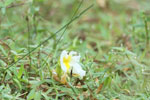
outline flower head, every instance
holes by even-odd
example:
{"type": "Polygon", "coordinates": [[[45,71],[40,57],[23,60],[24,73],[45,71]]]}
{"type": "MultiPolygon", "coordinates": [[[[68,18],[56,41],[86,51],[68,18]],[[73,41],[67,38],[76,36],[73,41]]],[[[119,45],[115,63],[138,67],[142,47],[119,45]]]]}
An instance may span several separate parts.
{"type": "Polygon", "coordinates": [[[72,51],[69,53],[65,50],[63,51],[62,52],[60,58],[61,70],[62,68],[63,72],[68,73],[70,73],[72,69],[72,73],[75,75],[77,75],[81,77],[82,79],[83,77],[83,75],[84,77],[86,72],[84,71],[79,63],[80,61],[80,55],[77,55],[77,52],[72,51]]]}

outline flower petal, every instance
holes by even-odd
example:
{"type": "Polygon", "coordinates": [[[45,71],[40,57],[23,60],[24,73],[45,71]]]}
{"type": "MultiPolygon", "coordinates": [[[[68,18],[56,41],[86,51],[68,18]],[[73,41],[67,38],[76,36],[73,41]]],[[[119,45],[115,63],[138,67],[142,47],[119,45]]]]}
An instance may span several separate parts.
{"type": "Polygon", "coordinates": [[[76,62],[76,63],[80,62],[80,57],[82,56],[78,55],[80,56],[72,56],[72,58],[71,62],[76,62]]]}
{"type": "Polygon", "coordinates": [[[71,66],[72,64],[73,74],[76,74],[80,76],[80,78],[84,78],[82,77],[85,76],[86,71],[83,70],[81,66],[77,63],[72,63],[71,66]]]}
{"type": "Polygon", "coordinates": [[[73,51],[72,51],[68,54],[72,56],[72,62],[79,62],[80,61],[80,57],[82,56],[78,55],[77,57],[77,52],[73,51]]]}
{"type": "Polygon", "coordinates": [[[74,76],[75,75],[80,76],[80,78],[83,78],[84,75],[85,77],[86,71],[83,70],[79,63],[80,62],[80,58],[81,56],[76,54],[78,53],[74,51],[71,51],[68,55],[68,52],[64,50],[65,51],[62,51],[60,58],[61,69],[66,73],[68,73],[69,71],[69,74],[72,68],[72,72],[74,76]]]}
{"type": "Polygon", "coordinates": [[[72,56],[77,54],[77,52],[73,51],[72,51],[68,54],[72,56]]]}
{"type": "Polygon", "coordinates": [[[63,58],[67,56],[68,56],[68,52],[65,50],[63,51],[62,52],[60,58],[60,62],[62,70],[65,72],[67,72],[67,69],[64,63],[63,62],[63,58]]]}

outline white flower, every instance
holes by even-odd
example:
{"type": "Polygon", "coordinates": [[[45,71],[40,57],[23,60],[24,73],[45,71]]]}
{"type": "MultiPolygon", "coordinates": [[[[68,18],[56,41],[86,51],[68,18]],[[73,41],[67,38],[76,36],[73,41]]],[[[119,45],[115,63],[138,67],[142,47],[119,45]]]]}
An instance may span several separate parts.
{"type": "Polygon", "coordinates": [[[66,73],[70,73],[72,69],[72,73],[75,75],[79,75],[81,79],[82,77],[83,79],[83,75],[84,77],[86,72],[82,69],[82,68],[79,63],[80,61],[80,56],[81,55],[77,56],[77,52],[72,51],[69,53],[65,50],[63,51],[62,52],[60,58],[61,69],[66,73]]]}

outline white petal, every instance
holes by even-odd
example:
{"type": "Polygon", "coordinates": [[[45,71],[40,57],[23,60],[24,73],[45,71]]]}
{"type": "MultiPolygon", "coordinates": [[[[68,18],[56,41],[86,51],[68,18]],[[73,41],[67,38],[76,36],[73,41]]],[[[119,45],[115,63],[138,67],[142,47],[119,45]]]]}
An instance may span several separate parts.
{"type": "Polygon", "coordinates": [[[75,62],[73,63],[77,62],[76,63],[80,62],[80,57],[82,56],[78,55],[80,56],[72,56],[71,62],[75,62]]]}
{"type": "Polygon", "coordinates": [[[65,72],[67,72],[67,69],[64,63],[63,62],[63,58],[69,55],[66,53],[68,53],[65,49],[64,51],[62,51],[60,58],[60,62],[62,70],[65,72]]]}
{"type": "Polygon", "coordinates": [[[77,57],[77,52],[73,51],[72,51],[68,54],[72,56],[72,62],[79,62],[80,61],[80,57],[82,56],[78,55],[77,57]]]}
{"type": "Polygon", "coordinates": [[[68,54],[72,56],[77,54],[77,52],[73,51],[72,51],[68,54]]]}
{"type": "Polygon", "coordinates": [[[84,75],[85,77],[85,73],[86,73],[78,63],[74,63],[74,65],[72,62],[71,66],[72,64],[73,74],[77,74],[81,77],[79,78],[83,78],[84,75]]]}
{"type": "Polygon", "coordinates": [[[61,54],[61,56],[65,56],[69,54],[68,53],[66,50],[63,50],[61,54]]]}

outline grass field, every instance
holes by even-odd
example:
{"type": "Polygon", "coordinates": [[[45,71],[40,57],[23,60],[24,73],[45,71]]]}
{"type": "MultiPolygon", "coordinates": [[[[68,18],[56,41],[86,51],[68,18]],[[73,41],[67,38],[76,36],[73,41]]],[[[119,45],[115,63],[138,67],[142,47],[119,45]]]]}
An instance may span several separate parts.
{"type": "MultiPolygon", "coordinates": [[[[54,100],[52,99],[61,100],[150,100],[150,34],[149,30],[150,26],[150,0],[69,0],[0,0],[0,100],[54,100]],[[74,59],[75,63],[71,67],[64,62],[70,61],[69,58],[63,58],[63,62],[67,69],[67,74],[62,70],[61,55],[64,50],[69,52],[74,51],[78,53],[81,57],[80,59],[74,59]],[[75,64],[77,64],[86,72],[84,76],[80,77],[81,71],[76,76],[72,68],[76,68],[75,64]]],[[[79,71],[78,67],[77,71],[79,71]]]]}

